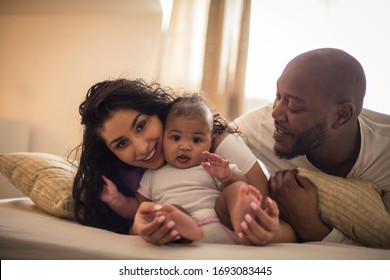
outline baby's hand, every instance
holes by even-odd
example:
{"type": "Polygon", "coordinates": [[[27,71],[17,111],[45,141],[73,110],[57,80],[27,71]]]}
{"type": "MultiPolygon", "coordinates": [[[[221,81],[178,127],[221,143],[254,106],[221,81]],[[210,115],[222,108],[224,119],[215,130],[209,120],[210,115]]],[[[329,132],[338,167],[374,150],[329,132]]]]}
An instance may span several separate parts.
{"type": "Polygon", "coordinates": [[[206,169],[212,176],[216,177],[221,180],[227,179],[230,175],[230,172],[229,161],[224,159],[217,155],[204,150],[203,155],[207,161],[201,163],[202,167],[206,169]]]}
{"type": "Polygon", "coordinates": [[[105,176],[102,176],[103,181],[104,179],[105,184],[103,185],[103,189],[101,195],[100,193],[100,198],[101,200],[109,205],[111,204],[118,198],[119,192],[115,184],[105,176]]]}

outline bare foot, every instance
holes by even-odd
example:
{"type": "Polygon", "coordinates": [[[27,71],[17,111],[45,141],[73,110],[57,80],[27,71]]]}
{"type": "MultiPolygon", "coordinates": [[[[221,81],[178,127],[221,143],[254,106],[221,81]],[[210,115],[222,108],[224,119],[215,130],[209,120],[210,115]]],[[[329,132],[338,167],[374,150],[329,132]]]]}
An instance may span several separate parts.
{"type": "Polygon", "coordinates": [[[239,191],[236,203],[232,209],[230,215],[232,224],[235,232],[238,233],[242,232],[241,225],[240,227],[241,222],[245,221],[245,214],[253,214],[253,211],[250,205],[251,202],[255,202],[255,203],[260,205],[260,200],[261,202],[262,197],[259,191],[254,187],[250,185],[241,185],[239,191]]]}
{"type": "Polygon", "coordinates": [[[169,204],[164,204],[162,209],[167,217],[167,220],[173,221],[175,223],[173,227],[178,233],[178,235],[182,237],[187,239],[196,241],[197,240],[201,240],[203,237],[203,232],[194,220],[187,214],[180,210],[174,206],[169,204]]]}

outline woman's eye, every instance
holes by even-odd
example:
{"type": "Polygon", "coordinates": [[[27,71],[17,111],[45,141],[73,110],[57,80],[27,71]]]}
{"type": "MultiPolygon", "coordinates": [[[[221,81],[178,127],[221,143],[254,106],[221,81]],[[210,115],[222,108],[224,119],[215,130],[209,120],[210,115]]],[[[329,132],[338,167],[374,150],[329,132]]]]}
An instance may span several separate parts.
{"type": "Polygon", "coordinates": [[[122,140],[121,140],[118,142],[117,143],[116,148],[120,149],[121,148],[125,147],[127,145],[128,141],[124,139],[122,140]]]}
{"type": "Polygon", "coordinates": [[[144,121],[140,122],[137,126],[137,132],[139,132],[143,130],[146,125],[146,121],[144,121]]]}

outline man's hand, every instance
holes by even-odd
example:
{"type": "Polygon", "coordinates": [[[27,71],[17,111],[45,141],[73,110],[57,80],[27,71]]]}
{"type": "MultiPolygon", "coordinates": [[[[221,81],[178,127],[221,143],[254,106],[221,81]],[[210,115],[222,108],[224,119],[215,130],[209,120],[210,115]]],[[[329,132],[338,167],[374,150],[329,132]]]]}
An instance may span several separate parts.
{"type": "Polygon", "coordinates": [[[299,176],[297,170],[283,170],[275,172],[270,176],[269,183],[270,196],[276,201],[279,207],[280,214],[280,218],[292,226],[301,240],[302,241],[319,241],[328,235],[331,230],[328,226],[321,221],[318,212],[318,201],[317,192],[315,186],[307,179],[299,176]]]}

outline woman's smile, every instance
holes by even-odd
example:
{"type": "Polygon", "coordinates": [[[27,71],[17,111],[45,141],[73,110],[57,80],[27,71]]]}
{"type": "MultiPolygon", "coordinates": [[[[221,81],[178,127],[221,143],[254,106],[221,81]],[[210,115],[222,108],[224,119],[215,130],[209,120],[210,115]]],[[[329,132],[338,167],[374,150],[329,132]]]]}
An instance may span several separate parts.
{"type": "Polygon", "coordinates": [[[158,144],[156,144],[146,157],[143,160],[143,161],[148,162],[153,161],[154,156],[156,155],[157,145],[158,144]]]}

